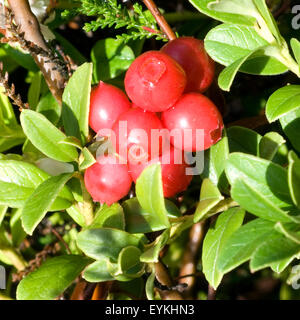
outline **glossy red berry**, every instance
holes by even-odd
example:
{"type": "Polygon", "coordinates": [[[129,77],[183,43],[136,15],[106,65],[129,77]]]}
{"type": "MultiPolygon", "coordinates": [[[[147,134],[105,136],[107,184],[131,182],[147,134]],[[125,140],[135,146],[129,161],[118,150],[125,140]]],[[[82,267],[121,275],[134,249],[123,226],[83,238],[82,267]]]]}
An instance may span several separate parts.
{"type": "Polygon", "coordinates": [[[93,200],[101,203],[105,203],[109,205],[120,200],[129,193],[132,182],[132,180],[128,172],[128,167],[124,164],[120,164],[115,156],[109,155],[107,156],[102,156],[97,159],[97,162],[87,169],[84,176],[85,185],[93,200]]]}
{"type": "Polygon", "coordinates": [[[162,121],[164,125],[171,133],[171,143],[176,147],[185,151],[199,151],[207,149],[220,140],[222,136],[223,124],[222,116],[212,101],[205,96],[199,93],[188,93],[183,95],[175,105],[170,109],[164,112],[162,116],[162,121]],[[203,129],[203,135],[198,129],[203,129]],[[171,131],[175,132],[175,139],[171,131]],[[205,139],[204,140],[201,146],[201,139],[205,139]]]}
{"type": "Polygon", "coordinates": [[[90,101],[90,108],[89,123],[91,128],[97,133],[101,129],[111,129],[113,125],[119,116],[124,112],[130,109],[131,105],[126,95],[118,88],[112,85],[100,81],[98,85],[92,89],[90,101]]]}
{"type": "Polygon", "coordinates": [[[214,62],[208,55],[205,50],[203,41],[192,37],[182,37],[171,41],[166,44],[161,50],[170,56],[178,62],[182,66],[186,73],[187,79],[187,83],[186,87],[185,92],[190,92],[197,91],[202,92],[206,91],[211,84],[213,80],[215,67],[214,62]]]}
{"type": "Polygon", "coordinates": [[[162,178],[164,197],[173,197],[178,193],[186,190],[192,179],[192,175],[187,175],[186,172],[187,165],[184,160],[184,155],[182,151],[175,148],[171,146],[170,150],[164,152],[161,156],[150,161],[149,162],[145,161],[138,164],[129,164],[129,171],[132,178],[135,183],[136,181],[144,169],[148,166],[155,163],[160,163],[162,172],[162,178]]]}
{"type": "Polygon", "coordinates": [[[176,61],[166,54],[158,51],[148,51],[140,56],[132,63],[127,72],[125,78],[125,89],[130,99],[137,105],[145,110],[153,112],[160,112],[168,109],[177,101],[184,91],[186,84],[186,76],[184,71],[176,61]]]}
{"type": "Polygon", "coordinates": [[[159,132],[164,129],[161,120],[153,113],[145,111],[139,108],[132,108],[120,116],[112,129],[115,134],[116,141],[116,152],[120,154],[120,156],[124,158],[124,150],[127,154],[127,158],[129,162],[134,162],[142,160],[146,160],[152,157],[159,156],[165,143],[169,143],[167,139],[166,130],[162,131],[162,136],[157,138],[158,139],[153,138],[155,132],[159,132]]]}

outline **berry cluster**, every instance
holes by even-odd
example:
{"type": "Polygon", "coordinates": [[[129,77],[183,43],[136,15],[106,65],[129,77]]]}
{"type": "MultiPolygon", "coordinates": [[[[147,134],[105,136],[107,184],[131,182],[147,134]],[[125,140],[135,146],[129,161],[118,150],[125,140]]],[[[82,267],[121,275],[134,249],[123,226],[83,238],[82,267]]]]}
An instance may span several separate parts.
{"type": "Polygon", "coordinates": [[[212,84],[214,73],[214,63],[204,51],[203,41],[188,37],[183,37],[169,42],[159,51],[149,51],[141,55],[132,63],[125,76],[125,90],[131,102],[121,90],[111,85],[101,82],[92,90],[90,108],[90,127],[101,136],[107,137],[113,142],[115,153],[101,156],[97,158],[97,162],[86,170],[85,177],[85,184],[94,201],[98,201],[109,205],[119,200],[128,194],[133,180],[135,182],[145,167],[158,161],[161,165],[164,197],[171,197],[184,190],[188,187],[192,176],[186,174],[187,164],[183,153],[199,151],[207,149],[221,139],[223,126],[222,116],[212,101],[202,94],[212,84]],[[202,138],[199,143],[199,133],[202,138]]]}

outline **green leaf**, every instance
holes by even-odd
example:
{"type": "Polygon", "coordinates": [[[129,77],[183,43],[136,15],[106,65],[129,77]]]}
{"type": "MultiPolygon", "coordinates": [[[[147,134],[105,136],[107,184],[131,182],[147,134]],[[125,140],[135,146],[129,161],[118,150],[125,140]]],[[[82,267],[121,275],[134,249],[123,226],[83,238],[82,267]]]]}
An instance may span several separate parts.
{"type": "Polygon", "coordinates": [[[57,101],[50,92],[44,96],[42,97],[37,106],[36,111],[42,114],[51,122],[55,125],[57,125],[59,121],[61,114],[61,107],[57,101]]]}
{"type": "Polygon", "coordinates": [[[22,226],[21,218],[22,210],[21,208],[17,209],[13,209],[12,211],[12,214],[10,220],[10,228],[12,236],[12,240],[13,246],[18,247],[20,246],[23,241],[26,238],[26,234],[27,235],[22,226]]]}
{"type": "Polygon", "coordinates": [[[72,76],[69,81],[64,91],[63,96],[62,117],[65,131],[68,136],[73,136],[81,140],[83,145],[85,144],[89,133],[89,128],[88,124],[89,112],[90,97],[92,76],[92,63],[86,63],[77,68],[77,69],[72,76]]]}
{"type": "Polygon", "coordinates": [[[28,91],[28,102],[32,110],[35,110],[38,104],[40,99],[41,89],[43,78],[41,73],[40,71],[35,74],[34,75],[28,91]]]}
{"type": "Polygon", "coordinates": [[[148,245],[147,244],[146,251],[141,255],[140,259],[142,262],[149,263],[155,263],[159,261],[159,256],[160,252],[164,247],[167,243],[170,237],[170,229],[166,229],[160,236],[158,236],[154,242],[148,245]]]}
{"type": "Polygon", "coordinates": [[[82,153],[83,159],[81,163],[80,164],[79,169],[82,171],[93,165],[96,161],[94,157],[90,151],[85,147],[84,149],[83,147],[82,153]]]}
{"type": "Polygon", "coordinates": [[[298,62],[299,66],[300,64],[300,43],[296,38],[292,38],[290,44],[291,42],[291,46],[295,57],[297,62],[298,62]]]}
{"type": "Polygon", "coordinates": [[[256,19],[248,15],[253,11],[253,4],[247,0],[241,1],[223,1],[220,5],[220,1],[212,0],[189,0],[189,2],[197,8],[201,12],[219,21],[252,26],[256,24],[256,19]],[[224,5],[222,8],[222,4],[224,5]]]}
{"type": "Polygon", "coordinates": [[[281,262],[283,259],[287,259],[295,256],[300,253],[300,248],[298,244],[277,232],[273,236],[269,235],[265,240],[262,245],[261,245],[256,249],[250,262],[250,268],[252,272],[260,270],[264,268],[272,265],[277,262],[281,262]]]}
{"type": "Polygon", "coordinates": [[[210,30],[205,39],[205,49],[212,58],[214,60],[223,65],[228,66],[245,57],[249,56],[247,60],[241,66],[239,71],[252,74],[269,75],[279,74],[287,71],[287,67],[285,66],[272,56],[278,54],[278,47],[268,47],[268,50],[257,50],[268,46],[268,42],[259,35],[253,27],[238,25],[226,24],[222,24],[211,30],[210,30]],[[256,53],[250,56],[254,51],[258,51],[256,53]]]}
{"type": "Polygon", "coordinates": [[[105,259],[101,259],[103,260],[96,261],[88,266],[84,271],[83,276],[83,278],[89,282],[101,282],[114,280],[113,276],[109,273],[107,265],[107,260],[105,259]]]}
{"type": "Polygon", "coordinates": [[[227,240],[226,245],[222,251],[218,260],[217,266],[218,272],[226,273],[234,269],[238,266],[250,259],[252,255],[259,245],[266,239],[275,232],[274,227],[275,223],[262,219],[258,218],[244,225],[234,232],[231,237],[227,240]]]}
{"type": "Polygon", "coordinates": [[[7,211],[8,207],[3,205],[0,205],[0,227],[1,225],[7,211]]]}
{"type": "Polygon", "coordinates": [[[284,269],[285,270],[288,265],[294,260],[295,256],[291,256],[291,257],[281,260],[278,261],[270,264],[271,269],[275,272],[277,273],[281,273],[284,269]]]}
{"type": "Polygon", "coordinates": [[[25,140],[25,136],[20,126],[17,122],[12,106],[8,98],[2,93],[3,89],[2,90],[0,86],[0,152],[6,151],[18,145],[23,144],[25,140]]]}
{"type": "Polygon", "coordinates": [[[78,234],[77,243],[78,247],[88,256],[98,260],[110,258],[116,261],[120,252],[124,247],[129,246],[137,246],[137,247],[141,245],[141,238],[139,237],[120,230],[107,228],[100,228],[96,229],[90,229],[83,231],[78,234]]]}
{"type": "Polygon", "coordinates": [[[292,151],[290,151],[289,156],[288,177],[288,181],[290,194],[293,201],[295,205],[299,208],[300,208],[300,161],[296,154],[292,151]]]}
{"type": "Polygon", "coordinates": [[[236,152],[241,152],[254,155],[258,155],[259,153],[259,144],[262,137],[259,134],[252,130],[243,127],[235,126],[227,129],[228,140],[229,144],[229,148],[231,153],[236,152]]]}
{"type": "Polygon", "coordinates": [[[208,212],[220,202],[224,198],[221,194],[218,188],[208,179],[204,179],[202,183],[200,195],[200,201],[197,206],[194,217],[194,223],[198,222],[204,218],[208,212]]]}
{"type": "Polygon", "coordinates": [[[78,208],[74,205],[70,207],[66,209],[66,210],[69,215],[76,223],[82,227],[84,227],[86,226],[86,222],[84,217],[83,215],[78,208]]]}
{"type": "Polygon", "coordinates": [[[282,42],[280,32],[277,24],[274,18],[270,12],[266,4],[265,0],[253,0],[253,1],[264,20],[265,21],[268,28],[272,33],[276,39],[279,44],[282,42]]]}
{"type": "Polygon", "coordinates": [[[237,60],[228,66],[224,69],[223,69],[218,78],[218,84],[221,89],[225,91],[230,91],[230,88],[237,73],[241,67],[249,57],[255,53],[255,52],[260,49],[256,49],[248,53],[243,57],[237,60]]]}
{"type": "Polygon", "coordinates": [[[220,283],[222,279],[224,273],[220,272],[217,267],[218,260],[223,249],[226,245],[226,243],[230,236],[242,225],[245,213],[245,211],[239,208],[231,208],[221,214],[218,218],[214,227],[210,227],[205,237],[203,244],[202,254],[203,272],[208,282],[216,289],[220,283]]]}
{"type": "Polygon", "coordinates": [[[0,160],[0,204],[10,206],[8,207],[16,208],[24,206],[26,200],[33,192],[42,182],[49,178],[49,175],[35,166],[31,164],[25,162],[13,160],[0,160]]]}
{"type": "Polygon", "coordinates": [[[7,44],[5,44],[4,47],[5,50],[12,59],[16,61],[19,65],[28,70],[35,72],[37,72],[39,69],[31,55],[29,53],[25,53],[22,51],[18,49],[16,49],[7,44]]]}
{"type": "MultiPolygon", "coordinates": [[[[126,225],[126,230],[130,233],[147,233],[162,230],[166,228],[165,224],[158,220],[156,216],[150,213],[146,210],[142,208],[137,198],[132,198],[127,200],[122,203],[124,210],[126,225]]],[[[165,204],[167,212],[168,217],[172,218],[176,218],[180,213],[177,207],[169,200],[165,199],[165,204]]]]}
{"type": "Polygon", "coordinates": [[[299,245],[300,243],[300,234],[298,231],[298,233],[294,231],[294,230],[296,226],[296,230],[300,230],[299,229],[298,225],[289,225],[278,222],[274,227],[276,231],[277,231],[282,234],[287,238],[299,245]]]}
{"type": "Polygon", "coordinates": [[[8,97],[3,93],[2,94],[3,90],[1,86],[0,88],[0,123],[2,123],[8,126],[13,126],[18,124],[15,116],[13,108],[10,102],[8,97]]]}
{"type": "Polygon", "coordinates": [[[89,227],[92,228],[114,228],[122,230],[125,230],[125,221],[123,209],[119,203],[115,203],[110,206],[105,205],[107,204],[102,205],[100,209],[96,212],[94,219],[92,223],[89,227]]]}
{"type": "Polygon", "coordinates": [[[279,120],[283,130],[285,134],[286,135],[293,146],[299,153],[300,151],[300,108],[297,108],[292,111],[288,112],[287,114],[282,116],[279,120]]]}
{"type": "Polygon", "coordinates": [[[262,218],[272,221],[291,222],[297,219],[287,213],[291,208],[291,200],[288,189],[287,175],[287,171],[281,167],[269,161],[245,154],[239,153],[234,153],[230,155],[226,165],[226,174],[232,187],[231,192],[232,198],[248,211],[262,218]]]}
{"type": "Polygon", "coordinates": [[[148,300],[154,300],[154,282],[156,277],[155,275],[155,271],[153,270],[149,277],[148,277],[146,282],[145,289],[146,295],[148,300]]]}
{"type": "Polygon", "coordinates": [[[88,263],[90,259],[76,255],[66,255],[52,258],[51,258],[44,262],[41,267],[24,278],[17,287],[17,300],[53,300],[63,292],[76,278],[88,263]]]}
{"type": "MultiPolygon", "coordinates": [[[[31,235],[36,227],[45,216],[47,212],[51,210],[51,207],[68,180],[72,177],[72,173],[64,174],[57,176],[52,177],[40,184],[37,188],[26,201],[22,211],[22,222],[24,229],[27,233],[31,235]]],[[[73,198],[71,193],[69,193],[69,199],[64,201],[61,206],[65,206],[69,207],[73,204],[68,200],[73,198]]],[[[68,189],[65,189],[65,193],[67,193],[68,189]]]]}
{"type": "Polygon", "coordinates": [[[78,155],[76,149],[72,146],[64,144],[60,144],[58,143],[67,137],[49,121],[46,117],[41,114],[31,110],[23,110],[20,118],[22,127],[26,135],[33,145],[43,153],[49,157],[59,161],[65,162],[69,162],[77,160],[78,155]]]}
{"type": "Polygon", "coordinates": [[[228,158],[229,154],[228,137],[224,136],[220,141],[213,145],[210,149],[205,151],[204,156],[204,169],[202,175],[201,173],[202,178],[208,178],[223,192],[227,190],[228,186],[228,182],[225,173],[225,163],[228,158]]]}
{"type": "Polygon", "coordinates": [[[277,120],[291,111],[295,110],[296,108],[300,107],[300,85],[288,85],[278,90],[269,97],[266,107],[266,116],[269,122],[273,122],[277,120]]]}
{"type": "Polygon", "coordinates": [[[141,276],[144,272],[144,265],[140,260],[141,252],[142,254],[141,250],[134,246],[130,246],[123,248],[119,254],[118,259],[118,268],[120,273],[130,278],[136,278],[141,276]]]}
{"type": "Polygon", "coordinates": [[[82,150],[82,148],[81,141],[78,139],[74,137],[70,136],[71,137],[67,137],[59,142],[59,144],[64,144],[68,145],[73,146],[78,149],[81,150],[82,150]]]}
{"type": "Polygon", "coordinates": [[[137,180],[136,185],[136,192],[137,198],[142,208],[146,211],[160,224],[166,228],[168,228],[170,225],[167,215],[167,212],[163,195],[162,179],[161,174],[161,166],[158,164],[154,164],[149,166],[145,169],[137,180]]]}
{"type": "Polygon", "coordinates": [[[285,142],[284,138],[279,134],[276,132],[267,132],[260,141],[259,148],[259,156],[262,158],[269,160],[273,160],[276,154],[279,149],[285,142]]]}
{"type": "Polygon", "coordinates": [[[98,41],[92,49],[91,54],[91,58],[94,66],[93,71],[94,81],[98,82],[101,80],[105,81],[116,77],[121,74],[128,69],[131,64],[135,58],[135,56],[131,48],[125,44],[123,40],[119,40],[111,38],[107,38],[98,41]]]}

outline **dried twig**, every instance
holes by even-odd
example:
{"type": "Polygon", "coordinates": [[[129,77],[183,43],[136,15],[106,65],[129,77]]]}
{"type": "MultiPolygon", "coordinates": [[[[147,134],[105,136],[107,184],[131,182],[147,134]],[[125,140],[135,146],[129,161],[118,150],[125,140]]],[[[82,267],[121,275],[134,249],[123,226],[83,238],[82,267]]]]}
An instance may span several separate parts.
{"type": "Polygon", "coordinates": [[[56,254],[60,249],[60,247],[59,243],[55,243],[55,244],[46,245],[44,249],[40,252],[36,254],[35,258],[29,262],[28,267],[27,267],[23,270],[17,273],[13,274],[13,282],[15,282],[19,281],[28,274],[34,271],[41,266],[41,264],[49,257],[47,256],[52,256],[56,254]]]}
{"type": "Polygon", "coordinates": [[[160,27],[162,30],[166,35],[169,40],[173,40],[176,39],[176,34],[175,34],[170,26],[156,5],[153,0],[143,0],[143,2],[152,14],[160,27]]]}
{"type": "Polygon", "coordinates": [[[61,102],[63,89],[65,84],[66,79],[60,71],[59,65],[56,59],[49,53],[51,52],[47,46],[40,29],[39,23],[31,10],[28,0],[22,0],[16,1],[12,0],[8,0],[8,2],[13,14],[15,23],[18,27],[18,35],[20,39],[22,38],[28,43],[26,44],[36,63],[42,72],[49,88],[53,95],[60,104],[61,102]]]}
{"type": "Polygon", "coordinates": [[[27,108],[28,110],[29,106],[28,103],[24,103],[21,98],[20,94],[16,94],[15,89],[15,85],[13,84],[9,84],[9,76],[7,72],[4,73],[3,68],[3,64],[4,63],[0,62],[0,87],[1,85],[4,89],[4,94],[8,96],[12,101],[12,103],[18,106],[20,110],[27,108]]]}

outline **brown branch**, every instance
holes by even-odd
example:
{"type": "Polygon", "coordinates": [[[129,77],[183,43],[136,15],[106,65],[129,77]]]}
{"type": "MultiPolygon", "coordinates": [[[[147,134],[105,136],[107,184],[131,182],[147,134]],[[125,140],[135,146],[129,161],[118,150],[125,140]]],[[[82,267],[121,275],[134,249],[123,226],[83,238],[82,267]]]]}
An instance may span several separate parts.
{"type": "Polygon", "coordinates": [[[197,259],[199,250],[205,234],[205,222],[201,222],[193,225],[190,231],[190,238],[188,243],[184,254],[183,261],[179,274],[179,283],[187,283],[187,289],[184,293],[185,297],[190,298],[193,287],[195,283],[195,277],[186,277],[186,275],[195,274],[196,272],[197,259]]]}
{"type": "Polygon", "coordinates": [[[176,39],[176,34],[175,34],[170,26],[156,5],[153,0],[143,0],[143,2],[154,17],[158,24],[162,30],[166,35],[169,40],[173,40],[176,39]]]}
{"type": "Polygon", "coordinates": [[[106,300],[109,293],[113,284],[113,281],[106,281],[108,282],[97,283],[97,284],[94,290],[92,295],[91,300],[106,300]]]}
{"type": "Polygon", "coordinates": [[[3,68],[3,64],[4,63],[0,62],[0,87],[1,85],[4,89],[4,94],[8,96],[12,101],[12,103],[18,106],[20,110],[27,108],[28,110],[29,106],[28,103],[24,103],[21,98],[20,94],[16,94],[15,89],[15,85],[13,84],[10,85],[9,82],[9,76],[7,72],[4,73],[3,68]]]}
{"type": "Polygon", "coordinates": [[[70,298],[70,300],[85,300],[85,296],[84,293],[87,286],[87,282],[84,280],[80,278],[79,278],[77,283],[76,284],[74,289],[70,298]]]}
{"type": "MultiPolygon", "coordinates": [[[[160,262],[156,263],[155,264],[155,272],[156,278],[160,284],[168,288],[172,288],[173,287],[173,283],[171,279],[165,266],[160,262]]],[[[184,300],[181,294],[176,290],[164,290],[158,289],[158,291],[163,301],[164,300],[184,300]]]]}
{"type": "MultiPolygon", "coordinates": [[[[21,33],[24,33],[24,39],[31,42],[42,49],[49,52],[49,50],[41,32],[40,29],[39,23],[34,14],[32,12],[28,0],[21,0],[17,1],[13,0],[7,0],[14,16],[14,20],[19,27],[21,33]]],[[[53,61],[49,61],[44,57],[40,55],[33,53],[32,55],[36,63],[42,72],[49,88],[51,92],[58,102],[61,103],[63,90],[66,79],[63,76],[57,69],[57,65],[53,61]]]]}

